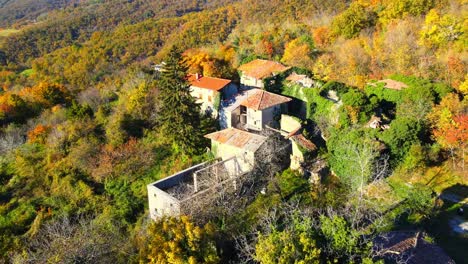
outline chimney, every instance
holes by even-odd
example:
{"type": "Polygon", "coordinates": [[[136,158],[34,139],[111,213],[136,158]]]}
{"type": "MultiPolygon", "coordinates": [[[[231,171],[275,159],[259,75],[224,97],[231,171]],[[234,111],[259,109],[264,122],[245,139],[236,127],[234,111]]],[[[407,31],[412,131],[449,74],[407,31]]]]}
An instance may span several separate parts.
{"type": "Polygon", "coordinates": [[[198,73],[195,74],[196,80],[199,80],[201,77],[202,76],[198,73]]]}

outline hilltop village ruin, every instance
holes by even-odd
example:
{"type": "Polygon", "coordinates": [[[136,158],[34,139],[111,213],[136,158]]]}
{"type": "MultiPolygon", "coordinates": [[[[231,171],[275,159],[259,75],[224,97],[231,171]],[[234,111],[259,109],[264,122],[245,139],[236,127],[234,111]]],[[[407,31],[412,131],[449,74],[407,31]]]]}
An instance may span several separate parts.
{"type": "MultiPolygon", "coordinates": [[[[211,141],[211,151],[213,159],[196,165],[147,185],[149,208],[151,219],[157,219],[163,216],[193,215],[205,206],[212,204],[220,197],[224,197],[238,193],[242,182],[252,177],[252,172],[260,162],[270,165],[273,155],[280,163],[275,173],[288,167],[305,175],[312,182],[320,182],[321,178],[330,171],[321,160],[306,162],[306,158],[316,154],[317,146],[304,135],[303,120],[295,116],[289,114],[290,109],[298,107],[293,104],[293,98],[267,91],[266,86],[271,87],[280,84],[279,76],[289,84],[305,89],[316,89],[321,85],[306,75],[295,72],[294,69],[273,61],[256,59],[239,67],[240,86],[230,80],[193,74],[187,78],[191,85],[191,94],[200,106],[202,111],[218,121],[221,130],[204,136],[211,141]],[[282,142],[271,142],[272,134],[282,142]]],[[[381,84],[382,88],[390,90],[401,90],[405,84],[391,80],[383,80],[369,85],[381,84]]],[[[372,116],[366,126],[373,129],[388,129],[389,125],[385,123],[377,116],[372,116]]],[[[323,97],[338,107],[342,104],[335,91],[331,90],[323,97]]],[[[301,108],[301,112],[308,111],[301,108]]]]}
{"type": "MultiPolygon", "coordinates": [[[[187,78],[191,85],[191,94],[201,107],[201,111],[216,119],[219,123],[220,131],[204,135],[211,140],[211,149],[214,159],[196,165],[147,185],[149,208],[151,219],[157,219],[163,216],[192,215],[199,210],[201,206],[208,206],[221,196],[225,197],[238,191],[241,182],[253,171],[260,161],[268,163],[272,160],[266,157],[282,155],[278,171],[288,167],[307,176],[311,182],[319,182],[322,176],[327,174],[328,170],[322,162],[318,161],[312,164],[305,164],[306,156],[314,154],[317,148],[315,144],[304,135],[303,120],[288,114],[293,102],[293,98],[267,91],[265,86],[276,86],[280,75],[287,83],[306,89],[316,89],[319,84],[306,75],[295,72],[292,68],[273,61],[256,59],[239,67],[240,86],[230,80],[193,74],[187,78]],[[272,134],[281,139],[282,143],[268,142],[272,134]]],[[[373,116],[366,126],[375,129],[389,129],[388,125],[383,123],[379,117],[373,116]]],[[[399,90],[403,84],[395,81],[382,80],[385,89],[399,90]]],[[[334,91],[329,91],[325,98],[338,106],[342,103],[334,91]]]]}
{"type": "MultiPolygon", "coordinates": [[[[199,164],[147,185],[150,215],[152,219],[157,219],[163,216],[175,216],[183,214],[190,214],[195,210],[194,201],[204,200],[207,204],[214,191],[220,193],[219,188],[235,191],[237,181],[251,171],[265,152],[271,151],[267,146],[267,133],[274,133],[281,136],[287,143],[281,147],[281,151],[289,156],[288,164],[291,169],[303,171],[304,150],[313,152],[316,148],[314,144],[303,136],[300,120],[288,115],[288,107],[293,99],[263,90],[265,82],[275,82],[274,77],[280,74],[289,74],[288,80],[310,88],[312,80],[306,76],[291,72],[291,68],[285,66],[277,62],[257,59],[239,67],[240,77],[240,87],[230,80],[204,76],[197,74],[190,75],[188,79],[191,84],[191,94],[201,106],[201,110],[217,119],[221,130],[204,136],[211,140],[211,151],[216,159],[199,164]]],[[[197,201],[197,205],[204,204],[197,201]]]]}

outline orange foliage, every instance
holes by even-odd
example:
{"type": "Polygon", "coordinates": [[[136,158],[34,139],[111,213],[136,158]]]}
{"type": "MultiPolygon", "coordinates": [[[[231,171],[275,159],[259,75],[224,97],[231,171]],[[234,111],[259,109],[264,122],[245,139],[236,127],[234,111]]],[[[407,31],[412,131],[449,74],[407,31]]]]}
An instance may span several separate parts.
{"type": "Polygon", "coordinates": [[[314,30],[313,31],[313,38],[314,42],[317,46],[322,47],[327,46],[330,42],[330,36],[331,38],[330,29],[329,31],[328,27],[319,27],[314,30]]]}
{"type": "Polygon", "coordinates": [[[451,85],[457,89],[460,85],[464,77],[466,65],[464,63],[459,57],[451,56],[450,56],[447,63],[449,75],[451,78],[451,85]]]}
{"type": "Polygon", "coordinates": [[[110,177],[126,175],[130,176],[139,174],[150,166],[151,166],[153,159],[153,154],[150,148],[138,143],[137,139],[131,137],[127,142],[119,146],[115,147],[111,145],[105,145],[98,156],[97,161],[92,172],[93,177],[97,180],[100,181],[110,177]]]}
{"type": "Polygon", "coordinates": [[[444,142],[449,146],[463,147],[467,144],[468,140],[468,115],[464,114],[453,117],[451,126],[444,127],[440,127],[434,130],[434,135],[439,138],[443,138],[443,142],[444,142]]]}
{"type": "Polygon", "coordinates": [[[39,124],[32,130],[31,130],[27,133],[28,141],[34,143],[39,143],[43,144],[45,141],[47,135],[51,128],[51,126],[43,125],[39,124]]]}
{"type": "Polygon", "coordinates": [[[51,84],[42,82],[35,86],[23,88],[19,93],[20,96],[32,102],[36,102],[41,104],[47,107],[51,107],[58,104],[63,104],[67,103],[71,101],[71,95],[69,91],[63,86],[58,84],[51,84]]]}

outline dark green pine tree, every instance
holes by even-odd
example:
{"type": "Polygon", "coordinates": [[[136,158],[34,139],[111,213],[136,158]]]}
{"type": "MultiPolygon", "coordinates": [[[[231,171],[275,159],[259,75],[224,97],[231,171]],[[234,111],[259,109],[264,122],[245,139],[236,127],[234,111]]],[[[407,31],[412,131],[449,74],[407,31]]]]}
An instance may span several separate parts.
{"type": "Polygon", "coordinates": [[[162,72],[158,81],[160,108],[158,117],[161,128],[164,134],[183,151],[192,154],[200,150],[203,140],[203,132],[201,126],[200,106],[190,94],[190,84],[187,79],[187,68],[184,63],[181,52],[177,48],[173,47],[165,60],[166,64],[162,72]]]}

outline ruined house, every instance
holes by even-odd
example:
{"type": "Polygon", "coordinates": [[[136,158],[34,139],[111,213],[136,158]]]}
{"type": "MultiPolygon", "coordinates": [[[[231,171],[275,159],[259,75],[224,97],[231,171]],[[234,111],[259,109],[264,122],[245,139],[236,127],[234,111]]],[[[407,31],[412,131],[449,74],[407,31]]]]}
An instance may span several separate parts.
{"type": "Polygon", "coordinates": [[[212,140],[212,150],[216,157],[214,160],[195,165],[187,169],[165,178],[147,185],[149,207],[151,219],[157,219],[165,215],[174,216],[182,214],[192,214],[198,211],[203,210],[203,206],[207,206],[222,193],[236,192],[239,181],[249,172],[251,171],[255,163],[256,154],[267,138],[263,136],[231,128],[205,135],[212,140]]]}
{"type": "Polygon", "coordinates": [[[219,192],[236,190],[236,180],[244,175],[249,171],[244,171],[238,161],[237,157],[232,157],[222,160],[219,158],[196,165],[165,178],[147,185],[149,209],[150,217],[155,220],[164,216],[168,216],[189,215],[198,210],[202,210],[203,206],[210,203],[211,199],[215,198],[219,192]]]}
{"type": "Polygon", "coordinates": [[[282,114],[288,112],[288,104],[292,99],[284,96],[272,93],[259,89],[251,89],[243,92],[236,96],[231,104],[223,108],[220,117],[220,121],[221,127],[226,128],[233,127],[245,130],[258,131],[262,131],[267,126],[278,126],[282,114]]]}
{"type": "Polygon", "coordinates": [[[226,159],[237,155],[241,168],[245,171],[251,170],[255,162],[255,155],[257,151],[262,145],[266,141],[266,137],[256,134],[234,128],[229,128],[206,135],[205,137],[211,139],[211,149],[214,155],[219,158],[226,159]]]}
{"type": "Polygon", "coordinates": [[[317,149],[314,143],[304,137],[302,133],[302,126],[300,122],[295,118],[291,116],[286,115],[282,115],[281,120],[281,132],[285,137],[291,141],[292,149],[290,157],[291,162],[289,167],[294,170],[298,170],[302,172],[304,167],[302,165],[305,161],[305,155],[307,152],[312,153],[317,149]]]}
{"type": "Polygon", "coordinates": [[[273,77],[290,69],[291,68],[285,66],[280,63],[267,60],[257,59],[248,63],[241,65],[238,69],[240,73],[241,80],[240,80],[242,87],[251,87],[264,88],[264,81],[266,78],[273,77]]]}
{"type": "Polygon", "coordinates": [[[373,115],[370,120],[367,124],[367,126],[373,129],[377,129],[381,127],[382,123],[382,122],[381,118],[374,115],[373,115]]]}
{"type": "Polygon", "coordinates": [[[446,254],[442,248],[425,240],[421,232],[409,231],[393,231],[382,235],[381,235],[373,241],[373,250],[388,263],[424,264],[428,263],[437,264],[453,264],[456,262],[446,254]]]}
{"type": "Polygon", "coordinates": [[[297,74],[296,72],[292,72],[286,79],[288,82],[300,85],[307,88],[311,88],[315,83],[313,79],[309,78],[307,75],[297,74]]]}

